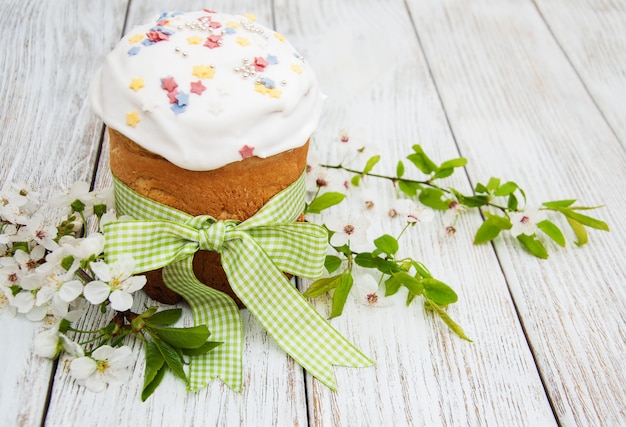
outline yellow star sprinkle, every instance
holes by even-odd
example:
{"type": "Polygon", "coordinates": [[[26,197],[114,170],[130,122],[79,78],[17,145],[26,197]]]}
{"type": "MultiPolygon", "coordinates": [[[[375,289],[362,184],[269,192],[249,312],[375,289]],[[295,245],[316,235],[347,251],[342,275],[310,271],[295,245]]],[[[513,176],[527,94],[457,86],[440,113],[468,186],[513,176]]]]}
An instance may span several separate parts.
{"type": "Polygon", "coordinates": [[[230,21],[225,24],[226,26],[234,29],[239,28],[240,24],[234,21],[230,21]]]}
{"type": "Polygon", "coordinates": [[[298,74],[300,74],[302,73],[302,69],[300,65],[296,64],[291,64],[291,66],[290,66],[292,70],[293,71],[298,74]]]}
{"type": "Polygon", "coordinates": [[[256,91],[262,94],[268,94],[268,89],[262,84],[259,83],[255,84],[255,91],[256,91]]]}
{"type": "Polygon", "coordinates": [[[250,22],[253,22],[257,20],[257,17],[253,14],[250,13],[242,15],[247,18],[250,22]]]}
{"type": "Polygon", "coordinates": [[[129,86],[129,88],[136,92],[140,89],[144,87],[144,82],[142,78],[133,78],[129,86]]]}
{"type": "Polygon", "coordinates": [[[137,123],[141,120],[140,117],[136,111],[132,111],[126,114],[126,124],[133,127],[136,127],[137,123]]]}
{"type": "Polygon", "coordinates": [[[201,43],[203,39],[203,38],[197,35],[195,35],[187,38],[188,43],[191,45],[197,45],[201,43]]]}
{"type": "Polygon", "coordinates": [[[192,75],[201,78],[199,79],[213,78],[214,74],[214,68],[210,66],[204,65],[197,65],[199,66],[194,66],[192,75]]]}
{"type": "Polygon", "coordinates": [[[142,40],[145,37],[141,34],[135,34],[129,38],[129,42],[132,44],[136,43],[142,40]]]}
{"type": "Polygon", "coordinates": [[[250,45],[250,40],[244,37],[237,37],[236,42],[242,46],[246,46],[250,45]]]}
{"type": "Polygon", "coordinates": [[[274,33],[274,37],[280,41],[283,42],[285,42],[285,38],[282,34],[278,33],[274,33]]]}
{"type": "Polygon", "coordinates": [[[267,93],[272,98],[278,98],[281,96],[282,92],[278,89],[274,89],[276,88],[272,89],[269,89],[267,93]]]}

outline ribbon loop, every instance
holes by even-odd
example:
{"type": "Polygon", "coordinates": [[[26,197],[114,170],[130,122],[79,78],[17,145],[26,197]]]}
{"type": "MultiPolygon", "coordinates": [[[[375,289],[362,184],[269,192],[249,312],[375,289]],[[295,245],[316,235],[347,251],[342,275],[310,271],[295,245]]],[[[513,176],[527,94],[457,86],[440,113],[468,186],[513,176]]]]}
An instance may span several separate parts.
{"type": "Polygon", "coordinates": [[[304,172],[297,181],[275,196],[247,221],[219,221],[208,215],[194,217],[139,195],[118,180],[114,178],[117,213],[131,215],[142,220],[109,223],[104,226],[106,262],[113,262],[122,255],[132,255],[138,261],[134,274],[164,266],[163,279],[168,287],[181,295],[191,306],[196,325],[205,324],[211,329],[212,339],[225,344],[202,356],[192,356],[189,388],[196,390],[205,385],[209,379],[218,376],[232,389],[239,391],[241,387],[242,328],[238,307],[230,297],[200,283],[194,275],[192,266],[193,256],[198,249],[220,252],[223,267],[233,291],[282,348],[310,373],[332,389],[336,389],[332,367],[336,365],[351,366],[370,366],[373,362],[333,328],[303,297],[284,276],[283,270],[311,278],[318,275],[323,268],[328,235],[323,227],[313,224],[294,222],[304,207],[305,177],[304,172]]]}

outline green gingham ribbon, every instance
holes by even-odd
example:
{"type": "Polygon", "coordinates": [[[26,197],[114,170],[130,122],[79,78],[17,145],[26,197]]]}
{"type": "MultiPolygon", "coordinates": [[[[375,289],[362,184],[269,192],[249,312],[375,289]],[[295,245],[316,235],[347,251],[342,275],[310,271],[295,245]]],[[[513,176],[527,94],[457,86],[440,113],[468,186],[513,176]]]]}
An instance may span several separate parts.
{"type": "Polygon", "coordinates": [[[205,386],[210,379],[219,377],[233,390],[240,391],[242,382],[242,325],[238,307],[230,297],[199,282],[193,273],[192,264],[194,253],[200,249],[220,252],[222,265],[234,292],[279,345],[304,368],[332,390],[337,390],[332,365],[360,367],[374,363],[330,325],[302,296],[282,272],[287,272],[304,278],[315,278],[321,274],[327,246],[327,232],[318,225],[295,221],[304,209],[304,173],[297,181],[276,195],[253,216],[245,221],[218,221],[207,215],[194,217],[139,195],[120,181],[114,178],[117,212],[140,219],[105,224],[104,233],[106,238],[105,251],[107,262],[113,262],[123,255],[132,255],[136,261],[135,274],[163,267],[163,279],[168,287],[182,296],[190,304],[196,325],[205,324],[211,332],[211,340],[225,343],[208,353],[192,358],[189,375],[189,389],[195,391],[205,386]]]}

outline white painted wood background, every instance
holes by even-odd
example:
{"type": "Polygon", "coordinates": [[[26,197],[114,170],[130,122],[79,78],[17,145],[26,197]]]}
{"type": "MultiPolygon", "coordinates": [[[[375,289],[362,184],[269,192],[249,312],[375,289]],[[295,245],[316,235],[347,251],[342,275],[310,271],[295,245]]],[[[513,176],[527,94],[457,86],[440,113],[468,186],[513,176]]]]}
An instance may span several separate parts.
{"type": "MultiPolygon", "coordinates": [[[[413,229],[403,242],[405,254],[421,259],[435,275],[455,287],[461,299],[449,311],[475,342],[469,343],[456,338],[417,305],[371,308],[351,302],[334,325],[378,362],[370,369],[335,368],[340,392],[333,393],[307,375],[270,340],[255,320],[243,311],[245,333],[244,390],[237,395],[217,381],[198,394],[187,394],[182,384],[170,376],[147,403],[140,403],[141,375],[125,386],[94,394],[74,385],[62,362],[58,366],[32,355],[32,342],[39,325],[0,315],[0,426],[282,425],[357,426],[403,425],[504,426],[626,426],[626,278],[624,274],[626,161],[626,2],[614,0],[437,0],[216,1],[212,2],[115,0],[42,2],[5,0],[0,5],[1,51],[0,116],[0,182],[27,180],[40,188],[45,195],[56,193],[78,179],[93,180],[98,188],[110,183],[103,126],[89,111],[85,93],[92,73],[125,30],[165,10],[192,10],[207,7],[226,12],[250,12],[285,35],[315,68],[328,98],[316,140],[330,160],[333,155],[332,141],[343,127],[354,137],[379,145],[380,171],[390,173],[416,142],[437,160],[466,156],[469,165],[450,179],[449,184],[465,191],[495,175],[522,184],[533,203],[576,196],[586,205],[606,205],[595,214],[610,224],[611,233],[591,232],[589,244],[582,248],[549,246],[550,260],[532,259],[508,238],[498,238],[493,245],[474,246],[471,241],[481,221],[478,212],[463,216],[455,236],[447,237],[437,222],[413,229]]],[[[370,182],[382,207],[391,202],[394,192],[384,183],[370,182]]],[[[327,300],[314,303],[321,312],[328,312],[327,300]]],[[[143,372],[143,357],[138,355],[135,370],[143,372]]],[[[96,315],[86,321],[93,324],[103,321],[96,315]]]]}

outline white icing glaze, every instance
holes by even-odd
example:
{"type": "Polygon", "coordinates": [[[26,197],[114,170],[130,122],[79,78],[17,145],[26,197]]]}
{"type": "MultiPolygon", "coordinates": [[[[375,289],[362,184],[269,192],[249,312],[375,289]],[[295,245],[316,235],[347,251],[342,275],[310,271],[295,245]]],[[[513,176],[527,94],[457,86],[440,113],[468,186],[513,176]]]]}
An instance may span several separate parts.
{"type": "Polygon", "coordinates": [[[92,80],[89,93],[92,109],[110,127],[118,131],[148,150],[160,155],[180,167],[190,170],[211,170],[239,160],[251,154],[263,158],[304,145],[317,126],[324,97],[320,92],[314,73],[292,46],[279,34],[254,22],[247,17],[203,11],[182,14],[174,13],[162,14],[154,23],[133,28],[107,56],[92,80]],[[244,59],[253,70],[255,59],[260,57],[258,70],[247,78],[243,77],[244,59]],[[162,79],[173,77],[178,86],[170,94],[170,88],[162,79]],[[205,45],[209,36],[222,40],[213,49],[205,45]],[[196,93],[191,93],[192,81],[197,87],[196,93]],[[161,36],[168,39],[150,43],[161,36]]]}

